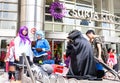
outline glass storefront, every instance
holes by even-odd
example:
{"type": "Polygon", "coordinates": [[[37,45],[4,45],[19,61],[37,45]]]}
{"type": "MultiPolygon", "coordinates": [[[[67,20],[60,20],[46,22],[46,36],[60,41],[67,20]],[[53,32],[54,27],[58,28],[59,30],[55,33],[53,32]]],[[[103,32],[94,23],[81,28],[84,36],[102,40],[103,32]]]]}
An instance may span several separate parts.
{"type": "MultiPolygon", "coordinates": [[[[92,29],[95,30],[96,34],[108,37],[115,36],[115,30],[112,31],[112,29],[115,29],[115,24],[113,20],[115,20],[109,15],[113,12],[109,11],[111,10],[109,9],[113,7],[109,7],[110,3],[113,4],[108,0],[46,0],[45,7],[45,14],[44,31],[47,32],[57,33],[57,32],[61,34],[68,33],[72,30],[75,29],[76,29],[80,30],[84,35],[88,29],[92,29]],[[53,2],[55,2],[58,1],[65,6],[65,14],[63,18],[61,19],[56,19],[51,15],[50,11],[50,7],[53,2]],[[77,18],[81,16],[80,15],[84,17],[82,18],[77,18]],[[70,13],[72,14],[73,16],[70,15],[70,13]],[[70,11],[71,11],[73,12],[71,13],[70,11]]],[[[63,38],[63,46],[65,46],[65,42],[66,42],[63,38]]],[[[62,49],[62,52],[66,50],[64,49],[62,49]]],[[[59,38],[54,38],[57,39],[61,39],[61,37],[59,38]]],[[[110,41],[106,43],[110,43],[112,41],[110,41]]],[[[52,52],[54,52],[54,49],[52,49],[52,52]]],[[[54,41],[53,46],[55,43],[54,41]]],[[[114,16],[113,14],[112,16],[114,16]]],[[[52,37],[51,38],[52,40],[52,37]]]]}

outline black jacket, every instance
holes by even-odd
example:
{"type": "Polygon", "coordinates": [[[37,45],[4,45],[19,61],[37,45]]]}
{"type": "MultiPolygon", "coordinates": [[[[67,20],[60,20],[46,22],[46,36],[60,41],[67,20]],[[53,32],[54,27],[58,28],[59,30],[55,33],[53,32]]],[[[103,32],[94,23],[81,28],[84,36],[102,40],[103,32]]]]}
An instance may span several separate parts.
{"type": "Polygon", "coordinates": [[[88,40],[83,37],[81,32],[77,30],[74,30],[67,35],[69,35],[68,38],[70,40],[67,45],[66,55],[70,57],[71,58],[71,62],[69,70],[68,75],[83,76],[83,77],[86,76],[96,76],[96,70],[95,61],[93,55],[93,50],[91,46],[91,45],[88,40]]]}

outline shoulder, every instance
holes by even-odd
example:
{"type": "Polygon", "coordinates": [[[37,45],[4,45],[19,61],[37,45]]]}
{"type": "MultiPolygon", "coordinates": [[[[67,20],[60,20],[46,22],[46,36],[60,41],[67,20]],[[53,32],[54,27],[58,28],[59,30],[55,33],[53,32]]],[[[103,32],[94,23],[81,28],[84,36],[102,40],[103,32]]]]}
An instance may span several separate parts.
{"type": "Polygon", "coordinates": [[[101,37],[95,37],[94,40],[96,43],[102,43],[101,39],[99,38],[101,37]]]}
{"type": "Polygon", "coordinates": [[[46,39],[41,39],[45,42],[48,42],[48,40],[46,39]]]}
{"type": "Polygon", "coordinates": [[[14,39],[15,43],[16,41],[20,41],[20,37],[18,36],[14,39]]]}

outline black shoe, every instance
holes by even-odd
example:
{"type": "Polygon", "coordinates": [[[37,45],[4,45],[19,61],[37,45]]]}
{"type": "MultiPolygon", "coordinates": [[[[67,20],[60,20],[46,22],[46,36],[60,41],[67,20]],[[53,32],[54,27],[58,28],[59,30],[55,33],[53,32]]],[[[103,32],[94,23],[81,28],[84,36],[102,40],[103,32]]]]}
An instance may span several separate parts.
{"type": "Polygon", "coordinates": [[[102,81],[104,79],[100,78],[94,77],[93,78],[89,78],[88,80],[93,81],[102,81]]]}

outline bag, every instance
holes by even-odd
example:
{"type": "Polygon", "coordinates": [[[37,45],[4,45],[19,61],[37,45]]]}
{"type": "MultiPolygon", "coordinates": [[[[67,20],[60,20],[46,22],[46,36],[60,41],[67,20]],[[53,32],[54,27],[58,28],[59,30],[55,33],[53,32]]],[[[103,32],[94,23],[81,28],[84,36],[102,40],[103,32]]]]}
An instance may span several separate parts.
{"type": "Polygon", "coordinates": [[[104,42],[104,39],[101,35],[100,37],[96,37],[95,40],[98,39],[99,39],[99,40],[101,43],[101,56],[105,64],[106,63],[107,63],[108,58],[108,54],[106,46],[104,42]]]}
{"type": "Polygon", "coordinates": [[[8,72],[9,70],[9,61],[6,61],[5,64],[5,71],[8,72]]]}

